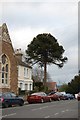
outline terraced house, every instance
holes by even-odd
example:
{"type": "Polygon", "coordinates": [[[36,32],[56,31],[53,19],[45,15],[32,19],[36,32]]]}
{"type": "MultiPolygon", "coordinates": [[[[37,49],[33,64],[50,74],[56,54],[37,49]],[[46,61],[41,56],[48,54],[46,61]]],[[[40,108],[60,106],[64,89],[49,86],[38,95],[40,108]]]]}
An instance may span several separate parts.
{"type": "Polygon", "coordinates": [[[18,88],[20,88],[22,92],[23,91],[28,90],[29,91],[33,90],[33,86],[32,75],[32,67],[27,64],[26,65],[25,59],[22,53],[21,49],[17,49],[15,52],[16,57],[17,61],[18,73],[18,88]]]}
{"type": "Polygon", "coordinates": [[[23,60],[22,62],[22,56],[23,56],[21,52],[20,54],[20,49],[15,53],[13,48],[11,40],[9,34],[6,24],[5,23],[1,26],[0,27],[0,91],[10,91],[15,93],[18,94],[19,90],[20,87],[22,91],[23,90],[32,90],[33,88],[33,82],[31,78],[32,78],[32,70],[31,66],[27,65],[23,60]]]}

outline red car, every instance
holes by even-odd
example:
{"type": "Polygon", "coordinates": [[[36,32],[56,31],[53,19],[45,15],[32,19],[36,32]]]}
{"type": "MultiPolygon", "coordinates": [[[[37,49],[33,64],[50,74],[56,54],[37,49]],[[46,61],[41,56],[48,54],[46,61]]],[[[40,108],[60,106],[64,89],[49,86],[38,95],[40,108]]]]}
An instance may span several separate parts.
{"type": "Polygon", "coordinates": [[[41,92],[36,92],[38,93],[34,93],[27,97],[27,100],[29,104],[32,103],[39,103],[50,102],[51,101],[51,97],[46,94],[47,93],[41,92]]]}
{"type": "Polygon", "coordinates": [[[80,101],[80,93],[79,91],[77,98],[78,101],[80,101]]]}
{"type": "Polygon", "coordinates": [[[56,101],[57,99],[59,102],[60,98],[58,94],[55,93],[57,92],[52,92],[48,94],[50,95],[48,96],[50,96],[52,100],[56,101]]]}

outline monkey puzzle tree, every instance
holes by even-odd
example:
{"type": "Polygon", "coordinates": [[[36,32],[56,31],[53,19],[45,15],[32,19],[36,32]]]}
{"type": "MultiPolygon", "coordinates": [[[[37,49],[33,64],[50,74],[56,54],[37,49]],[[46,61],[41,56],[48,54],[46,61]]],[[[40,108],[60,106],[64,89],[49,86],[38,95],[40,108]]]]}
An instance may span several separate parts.
{"type": "Polygon", "coordinates": [[[29,44],[27,49],[26,52],[28,56],[29,56],[28,61],[32,62],[33,64],[38,63],[43,65],[44,67],[44,78],[43,82],[45,87],[46,85],[46,79],[47,77],[46,78],[47,74],[46,76],[47,70],[47,64],[54,64],[60,67],[60,68],[63,67],[64,63],[67,61],[67,57],[63,57],[63,54],[65,50],[64,51],[63,46],[59,45],[59,44],[56,38],[54,37],[49,33],[50,34],[46,33],[42,33],[44,34],[39,34],[35,37],[33,39],[30,44],[29,44]]]}

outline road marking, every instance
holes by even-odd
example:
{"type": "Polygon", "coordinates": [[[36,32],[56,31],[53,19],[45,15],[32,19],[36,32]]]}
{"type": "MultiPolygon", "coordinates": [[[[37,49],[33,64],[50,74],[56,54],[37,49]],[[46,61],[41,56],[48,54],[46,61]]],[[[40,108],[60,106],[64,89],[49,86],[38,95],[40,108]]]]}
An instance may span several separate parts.
{"type": "Polygon", "coordinates": [[[69,109],[66,109],[66,111],[69,111],[69,109]]]}
{"type": "Polygon", "coordinates": [[[11,108],[11,110],[16,108],[17,109],[24,107],[24,106],[19,107],[21,106],[12,106],[14,107],[3,108],[2,111],[10,110],[11,108]]]}
{"type": "Polygon", "coordinates": [[[66,111],[60,111],[64,113],[66,111]]]}
{"type": "Polygon", "coordinates": [[[32,111],[39,110],[37,109],[32,109],[32,111]]]}
{"type": "Polygon", "coordinates": [[[48,107],[49,106],[43,106],[45,107],[35,108],[37,109],[32,109],[32,111],[40,110],[48,107]]]}
{"type": "Polygon", "coordinates": [[[49,107],[47,106],[43,106],[45,107],[41,107],[38,109],[43,109],[49,107]]]}
{"type": "Polygon", "coordinates": [[[51,116],[46,116],[43,118],[49,118],[51,116]]]}
{"type": "Polygon", "coordinates": [[[60,113],[56,113],[53,115],[58,115],[60,113]]]}
{"type": "Polygon", "coordinates": [[[13,114],[9,114],[2,116],[2,118],[15,115],[17,113],[11,113],[13,114]]]}

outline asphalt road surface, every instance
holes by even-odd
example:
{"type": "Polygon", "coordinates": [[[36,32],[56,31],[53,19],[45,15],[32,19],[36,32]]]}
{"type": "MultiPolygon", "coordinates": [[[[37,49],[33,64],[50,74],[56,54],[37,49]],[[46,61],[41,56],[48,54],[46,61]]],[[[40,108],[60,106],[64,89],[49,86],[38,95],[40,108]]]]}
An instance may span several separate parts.
{"type": "Polygon", "coordinates": [[[23,106],[19,106],[7,108],[5,108],[2,110],[0,109],[1,112],[0,113],[1,113],[3,118],[78,118],[80,114],[79,111],[80,113],[80,103],[76,100],[62,100],[60,101],[55,101],[44,103],[32,104],[28,104],[23,106]]]}

